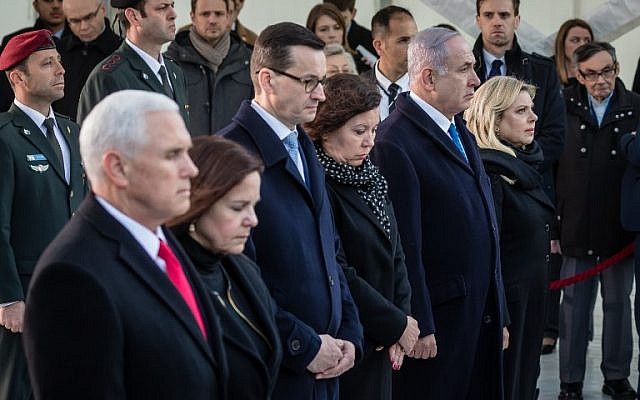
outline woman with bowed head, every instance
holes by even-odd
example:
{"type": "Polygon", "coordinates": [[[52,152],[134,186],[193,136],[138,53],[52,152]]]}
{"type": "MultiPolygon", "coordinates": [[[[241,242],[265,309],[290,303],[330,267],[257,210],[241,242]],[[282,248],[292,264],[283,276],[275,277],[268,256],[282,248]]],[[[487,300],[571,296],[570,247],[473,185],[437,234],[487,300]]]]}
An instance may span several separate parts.
{"type": "Polygon", "coordinates": [[[228,398],[236,400],[247,399],[268,399],[274,387],[282,355],[282,349],[275,322],[275,306],[268,290],[261,278],[258,266],[242,253],[251,230],[258,222],[254,208],[260,197],[260,184],[263,167],[261,162],[236,143],[216,136],[194,138],[190,156],[200,172],[191,182],[191,206],[188,212],[169,223],[201,277],[210,294],[212,302],[221,323],[226,357],[230,373],[228,377],[228,398]]]}
{"type": "Polygon", "coordinates": [[[356,75],[340,74],[328,78],[324,87],[326,101],[319,104],[315,120],[303,126],[315,143],[319,160],[325,171],[327,190],[332,207],[346,262],[345,272],[351,293],[357,305],[365,336],[365,349],[362,361],[340,378],[340,399],[391,399],[391,381],[392,369],[400,369],[405,354],[410,352],[418,338],[419,332],[416,320],[410,316],[410,288],[402,249],[391,202],[387,194],[387,182],[370,160],[369,153],[374,145],[375,131],[378,124],[380,95],[377,88],[356,75]]]}
{"type": "Polygon", "coordinates": [[[542,187],[542,179],[535,166],[543,160],[542,150],[534,140],[534,131],[537,117],[533,110],[535,87],[512,77],[501,76],[490,79],[477,90],[469,108],[464,113],[468,128],[475,136],[486,171],[491,180],[495,208],[500,230],[500,251],[503,278],[510,319],[509,332],[509,345],[504,354],[504,387],[505,399],[520,400],[532,400],[536,398],[536,383],[539,372],[540,345],[543,335],[545,315],[544,301],[547,294],[547,274],[550,246],[550,225],[553,221],[554,207],[542,187]]]}

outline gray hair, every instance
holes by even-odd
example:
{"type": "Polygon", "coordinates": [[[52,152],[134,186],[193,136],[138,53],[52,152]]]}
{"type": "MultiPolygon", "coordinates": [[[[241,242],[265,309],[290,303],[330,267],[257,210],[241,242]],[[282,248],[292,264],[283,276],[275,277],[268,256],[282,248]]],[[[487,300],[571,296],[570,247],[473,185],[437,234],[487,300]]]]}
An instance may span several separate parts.
{"type": "Polygon", "coordinates": [[[147,132],[147,123],[146,114],[152,112],[180,112],[177,104],[165,95],[147,91],[135,90],[122,90],[109,95],[94,107],[83,122],[79,138],[80,150],[86,173],[90,181],[95,182],[104,178],[101,165],[103,155],[109,151],[114,150],[131,159],[149,139],[151,132],[147,132]]]}
{"type": "Polygon", "coordinates": [[[418,77],[421,71],[426,68],[431,68],[441,75],[447,73],[447,59],[448,53],[446,43],[452,38],[460,35],[459,33],[445,28],[433,27],[419,32],[414,36],[409,45],[408,50],[408,68],[409,76],[411,81],[418,77]]]}
{"type": "Polygon", "coordinates": [[[352,74],[357,74],[357,70],[354,59],[351,53],[346,50],[343,46],[337,43],[332,43],[326,45],[323,50],[325,57],[328,57],[336,55],[344,55],[350,70],[352,74]]]}

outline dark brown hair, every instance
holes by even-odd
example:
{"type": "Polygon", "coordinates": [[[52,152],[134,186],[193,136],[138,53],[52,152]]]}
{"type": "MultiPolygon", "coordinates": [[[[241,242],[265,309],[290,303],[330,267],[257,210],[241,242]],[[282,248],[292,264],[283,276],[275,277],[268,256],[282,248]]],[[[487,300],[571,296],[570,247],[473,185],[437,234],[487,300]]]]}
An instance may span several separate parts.
{"type": "Polygon", "coordinates": [[[316,4],[309,12],[306,24],[307,29],[308,29],[315,34],[315,30],[317,21],[321,16],[325,15],[338,23],[343,31],[342,42],[342,46],[348,49],[347,34],[346,24],[345,23],[344,18],[337,7],[333,4],[330,3],[316,4]]]}
{"type": "Polygon", "coordinates": [[[227,139],[217,136],[206,136],[193,138],[193,147],[188,153],[199,170],[198,174],[191,182],[191,202],[190,209],[184,214],[168,222],[167,226],[175,226],[188,224],[196,220],[202,215],[214,204],[252,172],[262,173],[263,165],[261,161],[240,145],[227,139]]]}
{"type": "MultiPolygon", "coordinates": [[[[513,7],[514,11],[514,16],[518,16],[519,14],[519,10],[520,0],[511,0],[512,2],[513,7]]],[[[481,5],[485,0],[476,0],[476,6],[477,14],[479,17],[480,13],[480,9],[481,5]]]]}
{"type": "Polygon", "coordinates": [[[387,34],[391,20],[405,15],[413,19],[413,17],[409,10],[405,8],[393,5],[391,5],[381,9],[372,17],[371,24],[372,37],[377,39],[387,34]]]}
{"type": "Polygon", "coordinates": [[[326,3],[330,3],[334,5],[341,11],[345,11],[349,10],[352,13],[355,8],[355,0],[323,0],[325,4],[326,3]]]}
{"type": "Polygon", "coordinates": [[[610,44],[606,42],[594,42],[596,41],[584,44],[576,49],[573,56],[573,61],[576,66],[580,63],[585,62],[596,54],[603,51],[607,52],[611,57],[614,64],[617,68],[617,60],[615,48],[610,44]]]}
{"type": "Polygon", "coordinates": [[[594,35],[591,27],[586,21],[577,18],[565,21],[560,27],[556,36],[554,47],[555,63],[556,68],[560,81],[564,85],[568,84],[568,72],[566,68],[565,60],[566,56],[564,44],[570,30],[575,27],[579,27],[585,29],[589,32],[592,42],[594,39],[594,35]]]}
{"type": "Polygon", "coordinates": [[[341,127],[350,119],[357,115],[377,108],[380,104],[381,96],[377,88],[369,81],[364,79],[357,75],[347,74],[338,74],[328,78],[324,86],[326,100],[319,104],[314,121],[304,124],[304,128],[307,133],[314,140],[320,140],[322,136],[334,132],[341,127]]]}

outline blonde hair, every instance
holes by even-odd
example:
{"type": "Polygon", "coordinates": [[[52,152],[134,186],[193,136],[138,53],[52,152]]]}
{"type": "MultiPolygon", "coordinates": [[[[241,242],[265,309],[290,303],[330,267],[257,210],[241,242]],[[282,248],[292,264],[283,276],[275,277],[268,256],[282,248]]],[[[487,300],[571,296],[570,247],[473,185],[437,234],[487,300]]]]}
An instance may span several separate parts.
{"type": "Polygon", "coordinates": [[[475,93],[469,108],[465,111],[464,116],[467,122],[467,127],[474,135],[479,148],[495,149],[516,157],[515,151],[510,147],[501,142],[496,133],[496,128],[504,113],[516,100],[519,94],[524,91],[530,95],[533,100],[536,91],[536,87],[510,76],[498,76],[487,80],[475,93]]]}

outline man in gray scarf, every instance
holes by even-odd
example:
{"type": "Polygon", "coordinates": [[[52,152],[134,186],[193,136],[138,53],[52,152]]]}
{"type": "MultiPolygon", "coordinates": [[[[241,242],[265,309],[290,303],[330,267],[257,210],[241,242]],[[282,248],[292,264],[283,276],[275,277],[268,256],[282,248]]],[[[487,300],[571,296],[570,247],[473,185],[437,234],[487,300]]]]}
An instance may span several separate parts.
{"type": "Polygon", "coordinates": [[[251,52],[235,35],[230,35],[229,29],[231,14],[229,10],[232,0],[191,0],[191,28],[178,33],[165,54],[179,63],[186,77],[190,108],[191,130],[192,136],[211,134],[230,123],[242,101],[254,97],[249,67],[251,52]]]}

